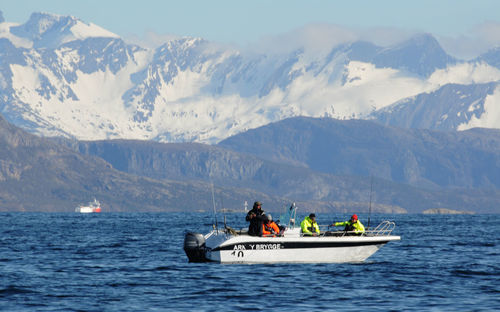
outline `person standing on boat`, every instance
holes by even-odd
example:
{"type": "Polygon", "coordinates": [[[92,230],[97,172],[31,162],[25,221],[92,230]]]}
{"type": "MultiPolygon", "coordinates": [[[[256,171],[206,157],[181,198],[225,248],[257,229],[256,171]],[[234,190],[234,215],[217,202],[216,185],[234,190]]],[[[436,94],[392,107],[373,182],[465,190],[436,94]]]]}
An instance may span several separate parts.
{"type": "Polygon", "coordinates": [[[279,235],[280,231],[280,230],[277,224],[272,220],[272,216],[269,214],[265,215],[262,215],[263,219],[262,232],[262,236],[272,236],[279,235]]]}
{"type": "Polygon", "coordinates": [[[248,234],[252,236],[262,236],[262,229],[263,225],[262,214],[263,216],[264,212],[262,209],[262,203],[258,201],[257,200],[254,204],[252,209],[247,213],[246,220],[250,222],[249,228],[248,230],[248,234]]]}
{"type": "Polygon", "coordinates": [[[354,232],[355,235],[360,235],[366,232],[363,224],[358,220],[358,216],[354,213],[349,221],[340,222],[336,222],[331,225],[332,226],[345,226],[344,231],[349,232],[354,232]]]}
{"type": "Polygon", "coordinates": [[[312,213],[310,215],[305,217],[303,221],[301,223],[301,230],[304,236],[319,236],[320,232],[318,224],[316,222],[315,215],[316,214],[312,213]]]}

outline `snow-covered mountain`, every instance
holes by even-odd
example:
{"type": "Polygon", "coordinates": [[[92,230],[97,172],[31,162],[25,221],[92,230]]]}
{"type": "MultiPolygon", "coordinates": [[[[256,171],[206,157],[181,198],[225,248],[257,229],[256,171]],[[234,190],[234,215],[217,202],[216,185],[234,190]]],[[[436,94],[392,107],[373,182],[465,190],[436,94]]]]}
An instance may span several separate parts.
{"type": "MultiPolygon", "coordinates": [[[[392,47],[381,47],[366,41],[347,42],[330,47],[324,52],[314,52],[306,46],[283,53],[254,53],[218,45],[199,38],[184,38],[172,40],[155,49],[129,44],[111,32],[76,18],[35,12],[25,24],[18,25],[0,20],[0,113],[13,123],[32,132],[47,136],[60,135],[90,140],[115,138],[146,139],[173,142],[185,141],[216,142],[234,134],[292,116],[327,116],[341,119],[352,118],[368,118],[401,110],[398,105],[405,103],[407,111],[424,104],[410,105],[438,93],[450,84],[464,85],[460,91],[464,105],[458,107],[454,98],[442,98],[439,102],[440,117],[453,114],[461,117],[459,122],[445,123],[449,129],[464,129],[477,126],[500,128],[496,81],[500,80],[500,51],[494,50],[469,62],[457,60],[447,54],[430,34],[421,34],[392,47]],[[487,84],[489,88],[473,87],[478,84],[487,84]],[[467,113],[472,104],[475,114],[467,113]]],[[[433,110],[437,105],[425,105],[426,109],[433,110]]]]}
{"type": "Polygon", "coordinates": [[[371,117],[385,124],[399,127],[408,128],[447,130],[453,129],[460,130],[464,130],[476,127],[498,128],[500,124],[500,94],[499,90],[500,82],[490,82],[465,85],[461,84],[448,84],[430,93],[423,93],[413,97],[402,100],[388,107],[379,110],[371,114],[371,117]]]}

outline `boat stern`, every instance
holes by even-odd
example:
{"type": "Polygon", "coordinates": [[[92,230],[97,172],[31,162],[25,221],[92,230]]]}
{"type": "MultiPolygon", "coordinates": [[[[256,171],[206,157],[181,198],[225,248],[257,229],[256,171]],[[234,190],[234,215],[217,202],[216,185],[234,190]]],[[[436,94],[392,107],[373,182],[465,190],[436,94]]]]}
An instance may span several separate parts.
{"type": "Polygon", "coordinates": [[[199,233],[189,232],[185,234],[184,243],[184,250],[190,262],[208,262],[205,255],[206,251],[206,246],[205,237],[199,233]]]}

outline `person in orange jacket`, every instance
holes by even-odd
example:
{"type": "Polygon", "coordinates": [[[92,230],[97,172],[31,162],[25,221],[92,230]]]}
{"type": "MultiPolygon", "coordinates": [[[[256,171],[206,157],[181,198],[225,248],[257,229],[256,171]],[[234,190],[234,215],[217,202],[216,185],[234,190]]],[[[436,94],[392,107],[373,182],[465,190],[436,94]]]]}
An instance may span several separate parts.
{"type": "Polygon", "coordinates": [[[279,235],[280,231],[280,230],[277,224],[273,221],[272,220],[272,216],[269,214],[263,216],[262,235],[263,236],[272,236],[279,235]]]}

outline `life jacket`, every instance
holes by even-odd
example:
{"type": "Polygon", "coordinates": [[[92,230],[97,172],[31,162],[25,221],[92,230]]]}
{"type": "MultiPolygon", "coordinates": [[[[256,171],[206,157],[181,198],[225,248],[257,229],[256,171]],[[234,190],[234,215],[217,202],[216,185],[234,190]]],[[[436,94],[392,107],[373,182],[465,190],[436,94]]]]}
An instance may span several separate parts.
{"type": "Polygon", "coordinates": [[[315,222],[313,222],[307,215],[301,223],[301,227],[302,233],[307,234],[312,234],[313,232],[319,234],[320,232],[318,224],[315,222]]]}
{"type": "Polygon", "coordinates": [[[277,225],[274,221],[270,221],[272,222],[262,224],[262,234],[264,235],[279,234],[280,231],[278,226],[277,225]]]}
{"type": "Polygon", "coordinates": [[[353,232],[360,233],[364,233],[365,231],[364,225],[358,220],[355,222],[354,223],[350,221],[338,222],[335,223],[335,226],[345,226],[344,230],[350,232],[355,231],[353,232]]]}

